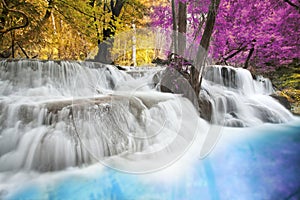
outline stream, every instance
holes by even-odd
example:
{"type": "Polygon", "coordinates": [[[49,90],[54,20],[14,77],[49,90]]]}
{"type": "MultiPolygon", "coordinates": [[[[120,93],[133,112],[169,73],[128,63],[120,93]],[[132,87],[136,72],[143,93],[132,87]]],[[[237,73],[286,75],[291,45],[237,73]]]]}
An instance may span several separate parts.
{"type": "Polygon", "coordinates": [[[122,71],[113,66],[90,62],[19,60],[8,61],[2,60],[0,66],[0,198],[10,200],[19,199],[206,199],[300,199],[300,191],[300,119],[294,116],[277,101],[270,96],[274,91],[270,80],[260,77],[253,78],[249,71],[226,66],[207,66],[200,94],[210,105],[209,113],[199,112],[184,95],[160,92],[161,82],[164,67],[145,67],[141,68],[125,67],[122,71]],[[204,115],[210,115],[208,122],[204,115]]]}

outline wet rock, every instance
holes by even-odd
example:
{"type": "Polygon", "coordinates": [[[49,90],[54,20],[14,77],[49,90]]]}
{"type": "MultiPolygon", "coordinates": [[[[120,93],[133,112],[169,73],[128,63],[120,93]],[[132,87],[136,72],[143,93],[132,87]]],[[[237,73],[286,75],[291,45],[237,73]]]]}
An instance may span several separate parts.
{"type": "Polygon", "coordinates": [[[199,109],[198,100],[198,99],[194,91],[185,75],[178,72],[176,69],[168,67],[163,73],[162,76],[160,84],[160,88],[161,92],[165,92],[177,94],[181,94],[192,102],[197,109],[199,109]]]}
{"type": "Polygon", "coordinates": [[[279,94],[273,93],[275,94],[271,94],[270,96],[275,99],[286,108],[289,110],[291,109],[291,104],[288,100],[287,97],[284,96],[279,94]]]}
{"type": "Polygon", "coordinates": [[[212,105],[210,101],[204,97],[205,96],[200,95],[199,104],[200,113],[200,117],[208,121],[211,121],[212,115],[212,105]]]}
{"type": "Polygon", "coordinates": [[[158,57],[152,60],[153,65],[154,64],[161,65],[165,65],[169,64],[169,60],[162,59],[158,57]]]}
{"type": "Polygon", "coordinates": [[[189,82],[187,77],[183,74],[180,73],[176,70],[172,68],[168,68],[163,72],[160,84],[160,91],[165,92],[177,94],[181,94],[192,102],[197,110],[199,111],[200,115],[200,117],[210,122],[212,118],[212,112],[213,108],[212,104],[210,100],[210,96],[207,91],[201,89],[199,98],[198,98],[189,82]]]}
{"type": "Polygon", "coordinates": [[[122,67],[118,65],[115,65],[117,69],[122,71],[126,71],[126,68],[122,67]]]}
{"type": "Polygon", "coordinates": [[[244,122],[238,119],[233,118],[233,119],[226,121],[224,125],[230,127],[245,127],[247,126],[243,123],[244,122]]]}
{"type": "Polygon", "coordinates": [[[237,114],[234,112],[230,112],[229,114],[234,118],[238,118],[237,114]]]}

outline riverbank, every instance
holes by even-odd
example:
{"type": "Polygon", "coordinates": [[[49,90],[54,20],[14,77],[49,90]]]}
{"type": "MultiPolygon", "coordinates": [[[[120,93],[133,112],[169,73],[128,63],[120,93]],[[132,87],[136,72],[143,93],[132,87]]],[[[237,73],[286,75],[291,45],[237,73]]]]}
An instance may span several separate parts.
{"type": "Polygon", "coordinates": [[[285,67],[281,67],[276,70],[272,72],[265,73],[264,76],[269,77],[276,89],[280,91],[280,95],[285,96],[291,104],[291,112],[296,115],[300,115],[300,65],[298,64],[294,64],[296,65],[285,67]]]}

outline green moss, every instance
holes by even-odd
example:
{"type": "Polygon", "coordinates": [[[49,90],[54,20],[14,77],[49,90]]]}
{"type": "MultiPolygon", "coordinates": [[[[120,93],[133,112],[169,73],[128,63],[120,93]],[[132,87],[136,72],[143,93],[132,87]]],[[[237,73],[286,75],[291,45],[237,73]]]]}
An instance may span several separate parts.
{"type": "Polygon", "coordinates": [[[281,67],[279,68],[275,71],[264,74],[264,76],[270,78],[272,82],[276,89],[280,90],[284,96],[286,96],[291,103],[292,105],[292,112],[296,114],[300,114],[300,65],[295,65],[297,66],[281,67]]]}

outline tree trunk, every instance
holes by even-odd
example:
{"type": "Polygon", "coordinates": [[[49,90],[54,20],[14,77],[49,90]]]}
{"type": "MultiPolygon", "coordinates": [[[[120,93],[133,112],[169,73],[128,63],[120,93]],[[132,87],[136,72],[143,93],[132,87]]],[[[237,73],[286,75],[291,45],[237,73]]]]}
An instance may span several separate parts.
{"type": "Polygon", "coordinates": [[[175,0],[172,0],[172,16],[173,30],[172,37],[173,43],[172,41],[173,45],[173,50],[176,55],[178,51],[177,34],[177,30],[176,15],[175,0]]]}
{"type": "Polygon", "coordinates": [[[253,54],[254,50],[254,48],[253,46],[250,50],[246,60],[245,64],[243,68],[246,69],[249,67],[249,63],[250,59],[253,54]]]}
{"type": "Polygon", "coordinates": [[[136,28],[134,22],[132,25],[133,30],[132,41],[132,60],[133,66],[137,66],[136,50],[136,28]]]}
{"type": "Polygon", "coordinates": [[[179,34],[177,40],[178,38],[178,54],[183,57],[184,57],[186,48],[186,40],[187,22],[187,3],[179,2],[178,22],[178,30],[179,34]]]}
{"type": "MultiPolygon", "coordinates": [[[[95,60],[103,63],[111,63],[113,62],[111,58],[111,50],[114,40],[113,38],[115,34],[116,26],[114,25],[114,21],[118,18],[124,5],[126,0],[115,0],[117,1],[111,0],[110,3],[110,10],[112,14],[112,15],[110,19],[108,28],[103,28],[103,40],[98,46],[99,49],[97,55],[96,54],[95,60]]],[[[107,5],[103,5],[105,6],[104,8],[105,10],[107,5]]],[[[106,23],[105,20],[104,23],[106,23]]]]}
{"type": "Polygon", "coordinates": [[[111,64],[113,62],[111,58],[111,53],[110,53],[113,42],[113,39],[108,39],[106,40],[105,40],[99,44],[98,45],[98,52],[96,56],[95,57],[95,61],[100,62],[106,64],[111,64]]]}
{"type": "Polygon", "coordinates": [[[199,95],[201,83],[202,81],[202,75],[204,68],[204,64],[209,46],[214,27],[216,19],[217,13],[218,8],[220,3],[220,0],[211,0],[211,3],[209,7],[209,10],[205,27],[197,53],[196,60],[194,66],[196,66],[192,68],[191,80],[191,84],[197,96],[199,95]]]}
{"type": "Polygon", "coordinates": [[[14,31],[11,31],[11,51],[12,53],[11,54],[12,58],[15,58],[15,36],[14,31]]]}
{"type": "Polygon", "coordinates": [[[205,28],[200,44],[205,50],[208,50],[210,42],[210,41],[213,31],[216,19],[217,13],[218,8],[220,3],[220,0],[211,0],[211,5],[210,5],[208,14],[205,28]]]}

